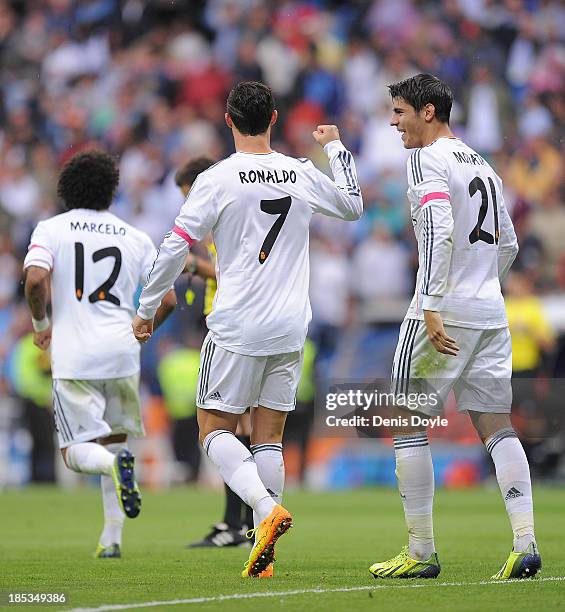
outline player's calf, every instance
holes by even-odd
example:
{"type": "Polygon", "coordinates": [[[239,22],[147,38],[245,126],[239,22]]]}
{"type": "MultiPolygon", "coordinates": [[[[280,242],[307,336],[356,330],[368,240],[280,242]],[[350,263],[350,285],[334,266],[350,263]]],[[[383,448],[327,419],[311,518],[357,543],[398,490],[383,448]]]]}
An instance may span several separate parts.
{"type": "Polygon", "coordinates": [[[512,427],[509,414],[486,413],[470,412],[471,419],[484,442],[487,451],[491,455],[495,468],[497,479],[513,531],[513,551],[520,553],[526,551],[530,545],[535,542],[532,491],[529,467],[526,455],[516,433],[512,427]]]}
{"type": "Polygon", "coordinates": [[[61,449],[62,455],[66,465],[72,470],[77,472],[89,474],[100,474],[111,475],[114,463],[114,455],[101,445],[93,442],[84,442],[70,445],[66,448],[61,449]]]}
{"type": "Polygon", "coordinates": [[[497,479],[513,531],[513,549],[504,565],[492,578],[496,580],[501,580],[534,577],[541,568],[541,560],[535,539],[532,492],[528,461],[522,446],[511,424],[509,414],[470,412],[471,419],[494,463],[497,479]]]}

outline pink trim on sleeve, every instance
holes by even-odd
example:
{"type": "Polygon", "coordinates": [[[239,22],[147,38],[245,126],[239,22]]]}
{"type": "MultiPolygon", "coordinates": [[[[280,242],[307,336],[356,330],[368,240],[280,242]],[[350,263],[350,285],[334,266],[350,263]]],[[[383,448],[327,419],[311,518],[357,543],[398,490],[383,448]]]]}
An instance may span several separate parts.
{"type": "Polygon", "coordinates": [[[34,248],[40,248],[46,250],[52,257],[52,254],[50,250],[48,248],[38,244],[31,244],[28,250],[29,251],[34,248]]]}
{"type": "Polygon", "coordinates": [[[424,195],[420,202],[420,207],[429,201],[434,200],[445,200],[450,201],[450,196],[448,193],[440,192],[434,192],[424,195]]]}
{"type": "Polygon", "coordinates": [[[175,225],[172,229],[172,232],[176,234],[185,240],[191,247],[194,242],[194,241],[187,232],[178,226],[175,225]]]}

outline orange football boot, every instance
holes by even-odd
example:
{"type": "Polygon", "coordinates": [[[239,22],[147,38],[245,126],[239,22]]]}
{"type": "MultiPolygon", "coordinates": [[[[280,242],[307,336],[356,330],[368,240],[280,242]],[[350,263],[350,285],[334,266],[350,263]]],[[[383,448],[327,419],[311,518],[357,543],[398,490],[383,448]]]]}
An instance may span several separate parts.
{"type": "MultiPolygon", "coordinates": [[[[267,518],[260,523],[258,527],[248,532],[248,538],[255,536],[255,544],[252,549],[248,560],[242,573],[242,577],[259,577],[265,572],[269,572],[269,566],[271,566],[270,573],[272,577],[272,564],[274,560],[275,546],[278,539],[292,527],[292,516],[285,508],[277,504],[273,509],[267,518]]],[[[266,574],[261,577],[271,577],[266,574]]]]}

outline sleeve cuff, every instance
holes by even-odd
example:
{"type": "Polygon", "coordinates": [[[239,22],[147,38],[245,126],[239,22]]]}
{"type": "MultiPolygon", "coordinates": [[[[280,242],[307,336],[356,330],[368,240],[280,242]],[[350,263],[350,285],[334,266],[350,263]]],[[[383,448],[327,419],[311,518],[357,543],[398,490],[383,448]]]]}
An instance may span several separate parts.
{"type": "Polygon", "coordinates": [[[437,311],[437,312],[441,311],[443,300],[443,296],[439,296],[423,295],[422,304],[422,309],[430,311],[437,311]]]}
{"type": "Polygon", "coordinates": [[[333,140],[324,146],[324,151],[329,158],[334,154],[336,154],[340,151],[347,150],[343,143],[339,140],[333,140]]]}
{"type": "Polygon", "coordinates": [[[26,270],[31,266],[38,267],[44,269],[49,272],[52,270],[52,266],[44,260],[38,259],[32,260],[34,259],[26,259],[24,262],[23,269],[26,270]]]}
{"type": "Polygon", "coordinates": [[[154,318],[156,311],[151,308],[145,307],[141,305],[140,304],[137,311],[137,315],[141,318],[145,320],[150,320],[154,318]]]}

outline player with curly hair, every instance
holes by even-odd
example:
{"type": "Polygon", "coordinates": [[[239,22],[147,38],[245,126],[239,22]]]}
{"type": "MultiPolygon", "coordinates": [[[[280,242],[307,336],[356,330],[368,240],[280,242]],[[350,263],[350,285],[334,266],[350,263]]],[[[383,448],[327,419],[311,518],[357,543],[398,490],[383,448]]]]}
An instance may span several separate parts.
{"type": "MultiPolygon", "coordinates": [[[[66,465],[74,471],[87,474],[100,474],[105,522],[95,554],[96,558],[120,557],[124,517],[135,518],[141,510],[141,495],[135,479],[134,457],[127,447],[127,435],[142,436],[144,432],[140,411],[139,387],[140,345],[131,335],[130,322],[135,311],[134,296],[139,285],[145,282],[156,255],[156,249],[147,235],[126,223],[108,210],[119,182],[119,170],[113,158],[102,151],[88,151],[73,156],[62,169],[57,190],[66,211],[39,223],[33,232],[25,261],[25,293],[31,311],[35,345],[44,350],[51,348],[53,384],[53,410],[60,448],[66,465]]],[[[156,312],[156,324],[161,324],[177,304],[174,290],[168,289],[156,312]]]]}

